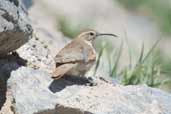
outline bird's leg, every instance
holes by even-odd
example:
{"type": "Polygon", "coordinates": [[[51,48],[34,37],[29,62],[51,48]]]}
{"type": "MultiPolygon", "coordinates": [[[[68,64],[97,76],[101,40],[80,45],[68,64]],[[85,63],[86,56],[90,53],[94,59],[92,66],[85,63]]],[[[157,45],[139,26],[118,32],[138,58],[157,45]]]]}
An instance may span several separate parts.
{"type": "Polygon", "coordinates": [[[101,77],[100,75],[99,79],[107,83],[111,83],[112,82],[104,77],[101,77]]]}
{"type": "Polygon", "coordinates": [[[92,77],[89,77],[81,76],[80,77],[82,80],[83,82],[83,80],[88,83],[85,84],[88,86],[96,86],[97,84],[92,77]]]}

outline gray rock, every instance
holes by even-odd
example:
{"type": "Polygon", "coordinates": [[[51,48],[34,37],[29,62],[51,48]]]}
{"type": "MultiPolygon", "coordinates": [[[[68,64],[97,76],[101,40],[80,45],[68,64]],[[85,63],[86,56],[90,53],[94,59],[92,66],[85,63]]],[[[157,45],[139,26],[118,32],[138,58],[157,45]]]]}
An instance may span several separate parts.
{"type": "Polygon", "coordinates": [[[21,0],[24,5],[25,8],[28,9],[32,6],[33,2],[33,0],[21,0]]]}
{"type": "Polygon", "coordinates": [[[115,86],[111,84],[102,81],[98,79],[95,79],[98,85],[94,86],[89,86],[81,80],[71,79],[74,77],[66,77],[62,79],[55,81],[51,79],[49,74],[43,71],[39,70],[34,70],[30,68],[22,67],[15,71],[12,71],[11,76],[8,81],[8,91],[13,98],[15,102],[12,103],[13,108],[15,113],[20,114],[171,114],[171,95],[158,89],[154,89],[149,87],[143,86],[125,86],[117,85],[115,86]]]}
{"type": "Polygon", "coordinates": [[[43,42],[39,40],[37,39],[39,38],[35,38],[33,37],[32,39],[28,41],[25,45],[18,49],[17,52],[20,56],[21,57],[26,60],[28,61],[27,66],[37,69],[43,69],[44,71],[53,72],[51,71],[55,68],[55,64],[54,59],[51,55],[52,55],[52,53],[49,48],[47,44],[45,43],[47,42],[43,42]]]}
{"type": "Polygon", "coordinates": [[[12,51],[18,48],[29,40],[30,35],[31,37],[32,32],[32,28],[30,24],[26,13],[22,7],[20,6],[20,2],[17,0],[0,0],[0,56],[3,56],[12,51]]]}
{"type": "Polygon", "coordinates": [[[9,55],[2,59],[1,57],[0,62],[0,110],[6,100],[7,82],[7,80],[10,76],[11,71],[15,70],[21,66],[22,65],[26,64],[26,61],[20,58],[16,55],[12,54],[14,55],[9,55]],[[21,63],[23,64],[20,64],[21,63]]]}

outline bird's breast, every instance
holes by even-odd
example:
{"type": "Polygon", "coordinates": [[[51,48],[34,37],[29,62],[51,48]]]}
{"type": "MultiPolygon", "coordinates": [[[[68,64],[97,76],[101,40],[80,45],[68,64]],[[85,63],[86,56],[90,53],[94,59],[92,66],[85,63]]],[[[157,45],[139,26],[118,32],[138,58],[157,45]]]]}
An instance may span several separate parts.
{"type": "Polygon", "coordinates": [[[88,60],[91,61],[95,60],[96,58],[96,53],[95,49],[92,44],[91,42],[87,41],[83,42],[85,43],[85,46],[84,47],[88,53],[88,60]]]}

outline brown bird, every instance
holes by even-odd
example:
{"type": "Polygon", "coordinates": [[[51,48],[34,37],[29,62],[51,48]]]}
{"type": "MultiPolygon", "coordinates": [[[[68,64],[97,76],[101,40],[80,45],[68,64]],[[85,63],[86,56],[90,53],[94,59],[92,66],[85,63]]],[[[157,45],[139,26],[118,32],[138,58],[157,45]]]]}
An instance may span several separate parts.
{"type": "Polygon", "coordinates": [[[89,30],[82,32],[73,40],[62,49],[59,52],[55,57],[56,67],[52,74],[52,78],[54,79],[58,79],[65,75],[78,76],[84,76],[87,71],[92,67],[96,60],[96,52],[94,47],[93,42],[98,36],[107,35],[117,37],[115,34],[99,33],[94,30],[89,30]]]}

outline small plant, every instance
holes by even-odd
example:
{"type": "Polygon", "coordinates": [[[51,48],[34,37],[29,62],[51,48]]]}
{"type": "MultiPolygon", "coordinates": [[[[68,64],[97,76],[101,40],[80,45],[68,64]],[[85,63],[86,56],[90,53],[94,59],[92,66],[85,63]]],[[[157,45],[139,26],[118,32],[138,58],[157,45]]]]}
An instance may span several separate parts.
{"type": "MultiPolygon", "coordinates": [[[[109,71],[110,73],[111,78],[112,77],[116,77],[118,72],[117,73],[118,69],[119,59],[120,59],[123,47],[123,42],[121,42],[119,49],[116,49],[119,51],[115,51],[114,56],[112,57],[116,57],[114,61],[114,63],[112,67],[111,60],[109,61],[110,67],[109,71]]],[[[110,57],[110,55],[108,56],[110,57]]],[[[110,59],[111,59],[112,58],[110,58],[110,59]]]]}
{"type": "MultiPolygon", "coordinates": [[[[95,70],[93,72],[93,76],[94,74],[95,76],[98,69],[101,64],[101,61],[102,63],[104,58],[103,55],[107,55],[107,59],[110,60],[114,60],[111,58],[109,58],[113,56],[109,55],[109,52],[114,52],[116,51],[112,51],[112,46],[111,42],[110,42],[107,40],[97,40],[95,46],[96,44],[96,49],[98,53],[97,59],[96,60],[96,64],[93,70],[95,70]]],[[[111,62],[108,61],[109,66],[109,70],[111,70],[109,72],[111,71],[113,66],[112,66],[111,62]]]]}
{"type": "Polygon", "coordinates": [[[162,76],[161,70],[162,70],[159,62],[157,62],[158,60],[154,49],[155,49],[160,40],[160,39],[156,41],[156,42],[148,52],[147,54],[144,54],[144,44],[142,45],[141,52],[139,56],[138,60],[135,65],[130,65],[133,67],[127,67],[122,70],[120,75],[121,75],[122,78],[121,79],[122,84],[127,85],[147,84],[149,86],[154,87],[158,87],[164,84],[171,80],[165,79],[167,80],[161,80],[161,76],[162,76]]]}
{"type": "Polygon", "coordinates": [[[105,47],[106,49],[106,44],[102,46],[98,54],[98,57],[97,58],[95,67],[93,75],[95,76],[100,63],[101,57],[102,59],[102,54],[103,54],[105,47]]]}
{"type": "Polygon", "coordinates": [[[88,22],[90,21],[79,22],[74,24],[70,21],[72,20],[66,19],[68,18],[64,16],[61,16],[57,19],[58,23],[57,28],[58,26],[58,28],[64,35],[65,36],[69,38],[73,38],[77,36],[75,35],[78,35],[81,31],[82,30],[86,29],[90,27],[90,25],[93,25],[93,23],[88,22]]]}
{"type": "Polygon", "coordinates": [[[47,47],[48,49],[48,45],[44,45],[45,50],[47,47]]]}
{"type": "Polygon", "coordinates": [[[169,0],[116,0],[119,2],[124,6],[129,9],[132,10],[137,11],[141,11],[141,10],[152,17],[156,20],[160,27],[162,32],[169,34],[171,31],[171,21],[170,23],[171,15],[171,9],[170,5],[169,0]]]}
{"type": "Polygon", "coordinates": [[[58,28],[64,35],[65,36],[69,37],[70,38],[74,38],[79,32],[80,27],[75,27],[71,26],[71,24],[67,18],[63,16],[61,16],[58,20],[58,28]]]}
{"type": "Polygon", "coordinates": [[[160,80],[161,72],[160,64],[157,63],[155,57],[156,57],[154,53],[154,49],[155,49],[160,40],[158,40],[152,47],[145,56],[144,51],[144,43],[142,46],[140,54],[138,60],[135,65],[131,65],[131,67],[127,67],[122,70],[120,74],[121,76],[121,83],[125,85],[132,85],[143,84],[147,84],[147,85],[152,87],[156,87],[160,86],[163,82],[160,80]]]}
{"type": "MultiPolygon", "coordinates": [[[[144,54],[144,44],[143,44],[139,55],[137,61],[134,66],[131,61],[130,63],[131,64],[119,70],[118,68],[119,60],[120,59],[123,47],[123,43],[122,41],[118,49],[113,50],[113,52],[107,51],[106,48],[107,50],[106,46],[110,44],[107,44],[103,46],[102,45],[100,51],[99,49],[99,54],[97,60],[97,62],[95,68],[95,74],[99,66],[99,65],[102,55],[105,51],[106,52],[107,58],[109,65],[108,67],[109,71],[109,75],[114,78],[119,79],[122,84],[125,85],[132,85],[145,84],[151,87],[158,87],[165,84],[170,82],[170,78],[166,78],[165,74],[163,74],[163,69],[161,65],[162,65],[161,60],[159,60],[158,55],[155,50],[156,47],[160,40],[157,40],[155,43],[147,53],[148,54],[144,54]],[[164,77],[164,78],[162,77],[163,75],[164,77]]],[[[132,57],[132,55],[129,56],[132,57]]],[[[131,54],[130,52],[129,54],[131,54]]]]}

